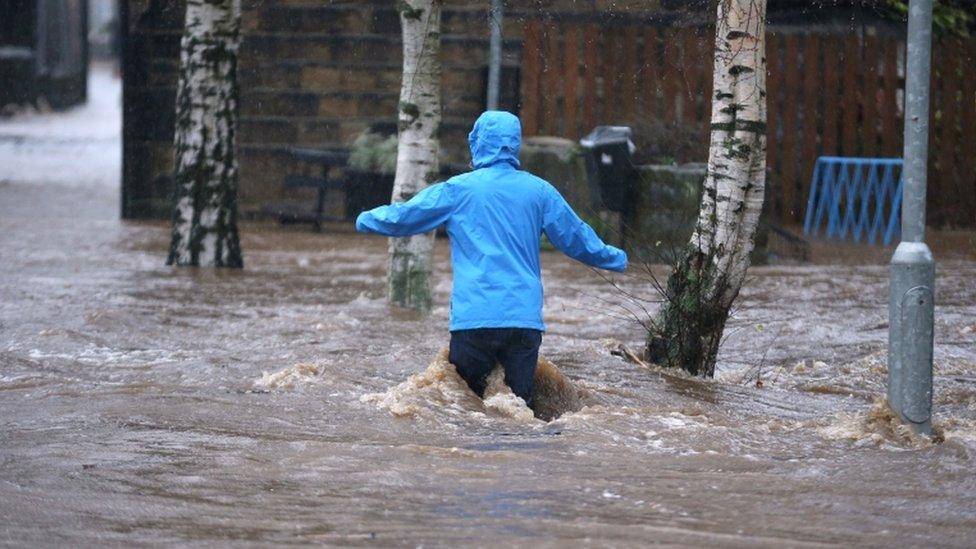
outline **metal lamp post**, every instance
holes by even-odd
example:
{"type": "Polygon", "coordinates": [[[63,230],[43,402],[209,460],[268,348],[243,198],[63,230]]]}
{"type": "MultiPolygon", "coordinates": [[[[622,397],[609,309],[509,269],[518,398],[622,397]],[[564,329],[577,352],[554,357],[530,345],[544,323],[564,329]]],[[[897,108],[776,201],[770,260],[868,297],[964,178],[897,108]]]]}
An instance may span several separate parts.
{"type": "Polygon", "coordinates": [[[502,49],[503,0],[491,0],[491,9],[490,13],[491,25],[488,79],[486,104],[488,110],[497,110],[499,101],[500,80],[502,49]]]}
{"type": "Polygon", "coordinates": [[[902,236],[891,262],[891,277],[889,311],[888,401],[894,412],[917,433],[931,434],[933,359],[934,291],[935,265],[931,252],[925,242],[926,187],[929,125],[929,93],[931,49],[932,0],[911,0],[909,10],[906,75],[902,220],[902,236]]]}

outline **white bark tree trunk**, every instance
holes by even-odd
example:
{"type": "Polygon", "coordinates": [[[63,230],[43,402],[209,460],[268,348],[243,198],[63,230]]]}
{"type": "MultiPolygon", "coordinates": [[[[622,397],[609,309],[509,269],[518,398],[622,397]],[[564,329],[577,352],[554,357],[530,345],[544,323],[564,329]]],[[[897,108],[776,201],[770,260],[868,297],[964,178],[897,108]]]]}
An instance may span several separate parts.
{"type": "Polygon", "coordinates": [[[764,197],[766,144],[766,96],[765,22],[766,0],[719,0],[717,13],[709,159],[698,220],[686,253],[677,261],[667,283],[664,306],[648,339],[646,354],[652,361],[684,369],[694,374],[710,376],[714,373],[716,354],[731,306],[738,294],[748,269],[764,197]]]}
{"type": "MultiPolygon", "coordinates": [[[[403,38],[403,78],[401,87],[398,120],[399,124],[397,164],[392,202],[407,201],[437,179],[439,172],[438,149],[439,145],[437,136],[441,120],[441,85],[440,30],[441,0],[400,0],[399,6],[403,38]]],[[[389,299],[394,304],[426,312],[431,306],[430,276],[434,241],[434,233],[390,240],[389,299]]]]}
{"type": "Polygon", "coordinates": [[[177,193],[171,245],[167,265],[243,267],[237,227],[237,164],[235,146],[238,104],[237,63],[240,40],[240,0],[187,0],[185,26],[181,44],[181,65],[177,94],[175,140],[175,180],[177,193]]]}

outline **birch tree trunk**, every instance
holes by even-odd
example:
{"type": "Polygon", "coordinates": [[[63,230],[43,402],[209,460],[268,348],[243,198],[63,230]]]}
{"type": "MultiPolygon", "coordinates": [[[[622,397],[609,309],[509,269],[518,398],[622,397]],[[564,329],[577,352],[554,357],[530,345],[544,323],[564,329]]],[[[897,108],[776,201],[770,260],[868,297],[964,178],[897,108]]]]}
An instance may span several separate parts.
{"type": "MultiPolygon", "coordinates": [[[[402,0],[398,3],[403,35],[403,77],[400,94],[398,121],[398,146],[397,163],[392,202],[407,201],[437,179],[439,170],[438,150],[439,146],[437,136],[441,120],[441,90],[440,31],[441,0],[402,0]]],[[[434,241],[434,232],[407,238],[390,239],[389,296],[391,303],[425,312],[430,310],[431,304],[430,276],[434,241]]]]}
{"type": "Polygon", "coordinates": [[[716,27],[710,146],[707,171],[696,228],[687,249],[675,264],[666,286],[664,304],[648,338],[645,356],[660,364],[681,368],[693,374],[711,377],[714,373],[717,352],[730,309],[741,288],[749,263],[764,196],[766,144],[766,94],[765,23],[766,0],[719,0],[716,27]]]}
{"type": "Polygon", "coordinates": [[[237,227],[237,164],[235,146],[238,104],[237,63],[240,38],[240,0],[187,0],[185,27],[181,43],[180,75],[177,92],[175,142],[175,179],[177,196],[173,220],[172,240],[167,264],[185,266],[205,265],[241,268],[243,264],[237,227]]]}

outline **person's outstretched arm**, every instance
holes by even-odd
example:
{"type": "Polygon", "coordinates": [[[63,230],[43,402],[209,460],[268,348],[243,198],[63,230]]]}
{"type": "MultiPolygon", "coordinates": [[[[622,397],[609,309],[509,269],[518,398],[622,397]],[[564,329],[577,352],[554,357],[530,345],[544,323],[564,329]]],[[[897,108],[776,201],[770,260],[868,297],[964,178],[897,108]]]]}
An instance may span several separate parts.
{"type": "Polygon", "coordinates": [[[361,213],[356,220],[356,231],[377,233],[389,236],[408,236],[423,233],[432,230],[447,220],[453,208],[450,189],[446,184],[440,183],[428,187],[406,202],[382,206],[361,213]]]}
{"type": "Polygon", "coordinates": [[[624,251],[604,243],[596,234],[594,230],[577,215],[559,193],[554,188],[550,188],[544,216],[544,232],[553,245],[567,256],[594,267],[620,272],[627,270],[628,258],[624,251]]]}

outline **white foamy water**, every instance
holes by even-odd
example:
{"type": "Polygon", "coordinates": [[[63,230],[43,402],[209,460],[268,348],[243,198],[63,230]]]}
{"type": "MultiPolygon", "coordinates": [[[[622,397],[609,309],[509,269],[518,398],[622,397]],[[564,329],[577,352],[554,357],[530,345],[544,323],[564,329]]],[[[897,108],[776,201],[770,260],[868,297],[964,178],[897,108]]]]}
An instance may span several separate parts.
{"type": "MultiPolygon", "coordinates": [[[[443,349],[423,372],[411,375],[408,379],[381,393],[371,393],[361,396],[361,402],[372,403],[398,417],[413,417],[418,416],[435,417],[444,413],[461,415],[492,416],[507,418],[520,422],[536,421],[536,413],[504,383],[504,373],[499,366],[488,377],[484,400],[479,398],[457,373],[455,368],[447,359],[447,351],[443,349]]],[[[547,360],[540,358],[536,379],[535,407],[539,415],[545,419],[553,419],[565,413],[580,410],[587,394],[568,380],[547,360]]]]}
{"type": "Polygon", "coordinates": [[[260,389],[266,390],[277,389],[292,389],[314,382],[319,379],[322,372],[320,368],[312,364],[299,364],[273,373],[263,372],[261,378],[254,382],[254,387],[260,389]]]}

